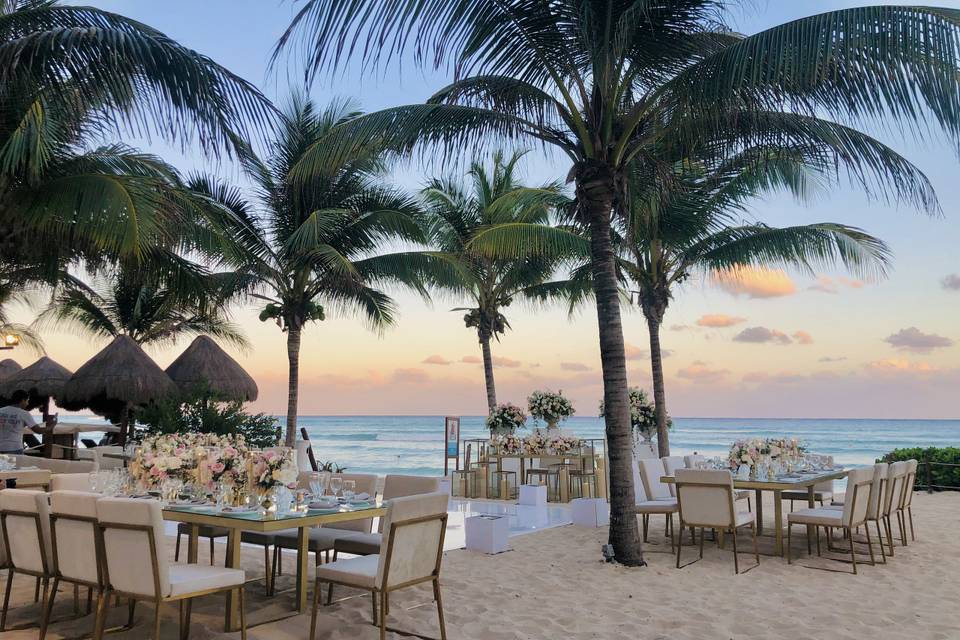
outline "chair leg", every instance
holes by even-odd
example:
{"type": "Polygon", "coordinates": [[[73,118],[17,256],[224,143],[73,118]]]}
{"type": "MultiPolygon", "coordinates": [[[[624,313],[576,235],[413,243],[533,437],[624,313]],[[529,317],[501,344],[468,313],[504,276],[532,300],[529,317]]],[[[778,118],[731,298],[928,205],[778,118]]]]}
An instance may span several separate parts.
{"type": "Polygon", "coordinates": [[[732,541],[734,557],[735,570],[735,574],[739,575],[738,552],[737,543],[738,531],[735,525],[732,529],[732,541]]]}
{"type": "Polygon", "coordinates": [[[381,600],[380,617],[379,634],[380,640],[385,640],[386,636],[386,618],[389,600],[388,592],[382,592],[381,600]]]}
{"type": "Polygon", "coordinates": [[[755,559],[758,566],[760,563],[756,531],[756,522],[751,522],[751,528],[755,559]]]}
{"type": "Polygon", "coordinates": [[[316,580],[314,585],[313,602],[311,617],[310,634],[307,640],[313,640],[315,636],[316,625],[319,603],[319,597],[321,586],[320,580],[316,580]]]}
{"type": "Polygon", "coordinates": [[[154,629],[153,640],[160,640],[161,617],[162,611],[162,601],[155,601],[154,629]]]}
{"type": "Polygon", "coordinates": [[[899,528],[901,532],[901,536],[902,546],[906,547],[908,543],[907,540],[907,534],[905,514],[902,509],[897,512],[899,528]]]}
{"type": "Polygon", "coordinates": [[[106,605],[108,601],[109,595],[106,589],[100,589],[98,592],[95,621],[94,626],[94,632],[93,636],[94,640],[102,640],[104,630],[106,614],[106,605]]]}
{"type": "Polygon", "coordinates": [[[176,538],[175,553],[175,562],[179,561],[179,557],[181,545],[181,539],[182,535],[179,531],[176,538]]]}
{"type": "Polygon", "coordinates": [[[809,524],[806,528],[806,540],[807,544],[808,556],[812,556],[812,543],[810,535],[810,527],[809,524]]]}
{"type": "Polygon", "coordinates": [[[851,560],[853,569],[853,574],[857,576],[856,553],[854,547],[853,532],[847,527],[847,531],[849,535],[849,540],[851,560]]]}
{"type": "MultiPolygon", "coordinates": [[[[678,569],[680,568],[681,558],[682,544],[682,540],[676,545],[677,555],[676,564],[676,568],[678,569]]],[[[671,544],[673,544],[673,535],[671,535],[671,544]]]]}
{"type": "Polygon", "coordinates": [[[275,546],[275,552],[277,556],[277,575],[283,575],[282,556],[282,547],[275,546]]]}
{"type": "Polygon", "coordinates": [[[788,526],[787,533],[786,553],[787,559],[788,564],[792,564],[791,546],[792,536],[792,525],[788,519],[787,526],[788,526]]]}
{"type": "Polygon", "coordinates": [[[4,596],[2,611],[0,614],[0,632],[5,631],[5,625],[9,604],[10,595],[11,595],[14,572],[12,569],[8,569],[6,588],[4,596]]]}
{"type": "Polygon", "coordinates": [[[643,540],[645,543],[648,542],[648,525],[649,519],[648,521],[649,516],[645,513],[642,517],[643,540]]]}
{"type": "Polygon", "coordinates": [[[40,596],[41,578],[37,577],[35,583],[34,602],[40,602],[40,596]]]}
{"type": "Polygon", "coordinates": [[[190,631],[192,612],[192,599],[187,599],[185,605],[184,632],[183,640],[187,640],[190,635],[190,631]]]}
{"type": "Polygon", "coordinates": [[[271,583],[273,575],[273,566],[272,568],[269,545],[265,544],[264,547],[264,559],[265,581],[265,590],[267,595],[270,595],[271,587],[271,583]]]}
{"type": "Polygon", "coordinates": [[[39,640],[44,640],[51,615],[55,595],[59,587],[59,578],[54,578],[52,591],[47,595],[45,589],[44,605],[42,613],[39,636],[39,640]]]}
{"type": "Polygon", "coordinates": [[[131,597],[128,601],[128,616],[127,627],[132,629],[134,621],[136,604],[136,600],[131,597]]]}
{"type": "Polygon", "coordinates": [[[912,514],[912,505],[907,506],[907,513],[909,521],[911,540],[916,541],[916,536],[915,536],[913,519],[912,514]]]}
{"type": "Polygon", "coordinates": [[[93,589],[92,587],[88,587],[86,603],[86,615],[90,615],[92,612],[92,607],[93,589]]]}
{"type": "Polygon", "coordinates": [[[820,537],[819,529],[819,525],[814,525],[814,534],[816,537],[816,543],[818,557],[822,555],[820,537]]]}
{"type": "Polygon", "coordinates": [[[213,537],[209,538],[210,561],[210,565],[213,566],[215,565],[215,542],[213,537]]]}
{"type": "Polygon", "coordinates": [[[79,585],[74,583],[73,588],[73,612],[75,616],[79,617],[80,613],[79,596],[79,585]]]}
{"type": "MultiPolygon", "coordinates": [[[[886,553],[885,549],[880,525],[879,520],[875,520],[875,522],[879,546],[883,563],[886,564],[886,553]]],[[[869,522],[867,526],[869,529],[869,522]]]]}
{"type": "Polygon", "coordinates": [[[438,578],[433,581],[435,599],[437,606],[439,624],[440,628],[441,640],[446,640],[445,624],[442,603],[439,581],[438,578]]]}
{"type": "Polygon", "coordinates": [[[894,558],[894,548],[893,541],[892,528],[889,515],[884,517],[884,525],[886,530],[889,556],[894,558]]]}
{"type": "Polygon", "coordinates": [[[280,573],[280,548],[276,545],[274,545],[273,552],[269,595],[273,596],[275,593],[277,577],[280,573]]]}
{"type": "Polygon", "coordinates": [[[241,640],[247,640],[247,629],[245,615],[245,607],[244,603],[245,599],[245,587],[241,585],[238,590],[238,596],[239,614],[241,629],[241,640]]]}
{"type": "Polygon", "coordinates": [[[867,524],[865,521],[864,526],[870,557],[870,565],[876,565],[875,557],[870,534],[868,522],[867,524]]]}
{"type": "MultiPolygon", "coordinates": [[[[702,559],[703,557],[703,549],[704,545],[705,531],[703,527],[701,527],[700,532],[699,554],[699,558],[702,559]]],[[[691,533],[695,529],[691,526],[691,533]]],[[[695,536],[693,542],[696,542],[695,536]]]]}
{"type": "Polygon", "coordinates": [[[376,627],[378,619],[377,600],[377,593],[375,590],[371,592],[372,616],[372,624],[376,627]]]}

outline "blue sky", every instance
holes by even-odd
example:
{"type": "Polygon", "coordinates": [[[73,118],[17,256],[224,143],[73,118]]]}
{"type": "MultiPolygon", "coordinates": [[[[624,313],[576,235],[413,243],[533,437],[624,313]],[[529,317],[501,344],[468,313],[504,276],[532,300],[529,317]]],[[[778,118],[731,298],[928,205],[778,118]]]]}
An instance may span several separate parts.
{"type": "MultiPolygon", "coordinates": [[[[936,140],[925,145],[880,136],[918,164],[931,178],[942,202],[943,216],[938,218],[868,200],[855,189],[840,189],[823,195],[814,206],[799,206],[786,196],[755,203],[754,215],[773,226],[832,220],[862,227],[890,243],[896,259],[889,279],[876,283],[845,280],[842,272],[821,274],[819,280],[800,274],[757,277],[755,284],[773,284],[762,292],[744,286],[735,292],[704,282],[688,283],[668,312],[663,341],[673,354],[667,360],[668,389],[674,414],[709,416],[959,417],[954,397],[960,377],[960,346],[923,347],[926,335],[959,341],[960,292],[940,284],[947,275],[960,273],[957,160],[954,150],[936,140]],[[756,326],[790,337],[790,344],[733,340],[742,330],[756,326]],[[726,327],[710,326],[708,315],[742,320],[726,327]]],[[[403,315],[398,326],[379,339],[348,319],[333,319],[310,329],[304,340],[302,413],[481,413],[484,407],[480,370],[460,360],[478,353],[476,340],[445,302],[426,307],[419,299],[399,293],[403,315]],[[447,366],[424,363],[432,355],[451,363],[447,366]]],[[[271,76],[266,67],[274,44],[290,20],[295,5],[276,0],[88,0],[90,4],[141,20],[208,56],[261,87],[270,98],[282,102],[292,86],[300,86],[300,67],[284,58],[271,76]]],[[[494,349],[504,362],[497,371],[502,400],[521,401],[532,388],[564,388],[589,416],[600,395],[595,317],[587,311],[571,321],[560,311],[538,312],[516,309],[510,311],[513,330],[494,349]]],[[[320,103],[338,95],[356,98],[366,111],[423,100],[450,80],[446,73],[422,71],[403,59],[400,67],[365,76],[353,64],[338,75],[321,77],[310,92],[320,103]]],[[[286,370],[282,337],[273,325],[257,324],[254,310],[241,310],[237,316],[257,345],[251,353],[239,354],[263,388],[261,410],[282,412],[286,370]]],[[[822,0],[784,2],[755,0],[731,15],[735,28],[747,34],[804,15],[860,4],[822,0]]],[[[634,312],[625,319],[626,340],[637,355],[631,362],[631,382],[646,387],[649,380],[642,352],[647,339],[641,316],[634,312]]],[[[101,345],[81,344],[65,333],[47,336],[50,352],[70,366],[79,364],[101,345]]],[[[528,155],[527,174],[533,182],[566,176],[566,163],[534,153],[528,155]]],[[[140,141],[139,145],[169,158],[183,170],[209,168],[200,155],[182,154],[158,142],[140,141]]],[[[424,181],[421,166],[398,167],[393,180],[413,190],[424,181]]],[[[180,348],[152,354],[163,364],[176,356],[180,348]]],[[[219,172],[239,180],[236,169],[226,164],[219,172]]],[[[960,9],[960,0],[938,3],[960,9]]]]}

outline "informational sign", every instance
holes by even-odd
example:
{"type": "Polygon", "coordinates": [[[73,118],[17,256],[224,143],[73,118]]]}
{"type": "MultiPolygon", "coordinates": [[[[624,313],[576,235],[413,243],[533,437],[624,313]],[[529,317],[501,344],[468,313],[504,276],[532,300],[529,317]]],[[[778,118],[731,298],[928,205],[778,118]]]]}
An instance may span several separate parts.
{"type": "Polygon", "coordinates": [[[446,476],[449,470],[449,459],[453,458],[456,462],[455,468],[459,470],[459,453],[460,431],[460,418],[448,416],[445,419],[445,449],[444,472],[446,476]]]}

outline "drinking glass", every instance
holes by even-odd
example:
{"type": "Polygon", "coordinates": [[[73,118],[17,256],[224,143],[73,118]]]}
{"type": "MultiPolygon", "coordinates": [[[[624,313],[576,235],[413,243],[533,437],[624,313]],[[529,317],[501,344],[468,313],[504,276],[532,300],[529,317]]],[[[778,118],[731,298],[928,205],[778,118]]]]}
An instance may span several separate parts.
{"type": "Polygon", "coordinates": [[[310,474],[309,485],[312,496],[316,499],[320,498],[324,492],[324,488],[322,482],[322,475],[318,472],[314,472],[310,474]]]}
{"type": "Polygon", "coordinates": [[[343,478],[338,475],[332,475],[329,480],[329,488],[332,495],[337,496],[343,488],[343,478]]]}
{"type": "Polygon", "coordinates": [[[342,495],[347,501],[351,501],[355,495],[356,482],[353,480],[343,480],[343,484],[342,495]]]}

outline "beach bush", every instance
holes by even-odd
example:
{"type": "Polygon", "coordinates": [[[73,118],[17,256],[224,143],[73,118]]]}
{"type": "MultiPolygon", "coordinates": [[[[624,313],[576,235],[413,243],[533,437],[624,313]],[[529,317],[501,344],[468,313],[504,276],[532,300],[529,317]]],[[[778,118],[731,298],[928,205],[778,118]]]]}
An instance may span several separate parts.
{"type": "Polygon", "coordinates": [[[243,403],[238,401],[220,401],[209,397],[208,393],[200,388],[183,397],[155,403],[141,410],[137,417],[138,424],[146,429],[143,435],[155,435],[167,433],[210,433],[220,435],[242,435],[251,448],[277,447],[281,434],[280,424],[275,417],[260,413],[254,414],[245,411],[243,403]]]}
{"type": "MultiPolygon", "coordinates": [[[[914,459],[920,462],[915,481],[915,489],[927,484],[927,471],[923,462],[942,463],[960,465],[960,448],[955,447],[897,448],[876,461],[889,463],[914,459]]],[[[934,464],[930,471],[931,484],[937,487],[955,488],[960,490],[960,466],[951,467],[934,464]]]]}

